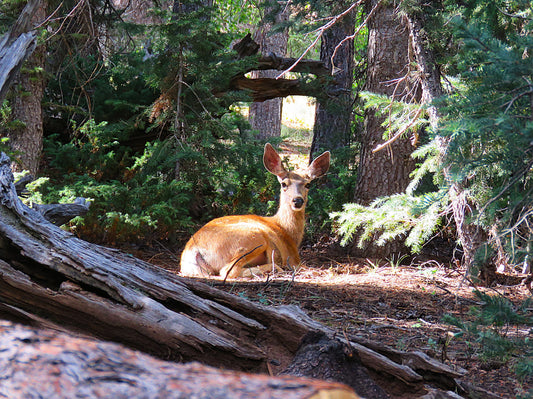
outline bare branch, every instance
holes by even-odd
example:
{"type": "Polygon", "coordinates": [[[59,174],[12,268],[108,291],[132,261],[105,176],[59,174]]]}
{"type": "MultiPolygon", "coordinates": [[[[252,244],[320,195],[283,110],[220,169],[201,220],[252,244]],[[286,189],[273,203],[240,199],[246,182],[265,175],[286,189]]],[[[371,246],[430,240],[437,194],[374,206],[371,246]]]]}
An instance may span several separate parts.
{"type": "MultiPolygon", "coordinates": [[[[372,8],[372,9],[367,16],[363,22],[355,31],[352,35],[347,36],[337,44],[331,57],[332,72],[333,71],[335,70],[334,58],[336,55],[338,50],[346,41],[353,40],[356,36],[361,31],[364,26],[366,26],[368,21],[372,16],[375,12],[378,7],[381,3],[381,0],[372,8]]],[[[354,6],[359,4],[363,1],[358,1],[360,2],[355,3],[354,6]]]]}
{"type": "Polygon", "coordinates": [[[316,37],[313,41],[300,56],[292,65],[277,76],[276,79],[279,79],[287,73],[293,70],[296,66],[307,54],[317,43],[322,36],[324,32],[332,26],[340,19],[350,12],[357,6],[361,4],[364,0],[360,0],[354,3],[349,7],[341,13],[337,15],[332,17],[328,22],[319,28],[314,31],[318,32],[316,37]]]}
{"type": "Polygon", "coordinates": [[[420,116],[424,108],[423,106],[420,106],[417,110],[413,118],[408,125],[395,134],[392,138],[381,144],[372,150],[372,154],[379,151],[393,143],[412,127],[416,122],[420,116]]]}

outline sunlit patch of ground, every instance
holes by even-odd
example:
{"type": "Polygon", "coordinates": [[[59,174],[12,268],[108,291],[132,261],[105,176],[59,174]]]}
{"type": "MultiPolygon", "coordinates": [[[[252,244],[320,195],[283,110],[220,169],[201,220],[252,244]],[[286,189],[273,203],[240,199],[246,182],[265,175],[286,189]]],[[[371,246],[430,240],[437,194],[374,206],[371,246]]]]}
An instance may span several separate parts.
{"type": "MultiPolygon", "coordinates": [[[[303,266],[294,272],[277,273],[273,275],[224,281],[220,278],[201,279],[207,284],[239,296],[267,305],[293,304],[298,306],[314,319],[343,335],[379,342],[400,350],[420,350],[450,366],[464,368],[467,373],[464,379],[488,390],[504,398],[515,398],[532,387],[517,380],[512,361],[505,363],[483,361],[473,343],[452,336],[457,330],[443,321],[443,315],[447,313],[466,320],[471,319],[469,308],[479,301],[463,277],[463,271],[433,261],[419,265],[393,265],[389,262],[366,259],[334,258],[313,248],[307,248],[302,251],[303,266]]],[[[479,288],[484,292],[503,295],[517,305],[522,302],[530,295],[523,285],[510,286],[499,286],[491,289],[479,288]]],[[[178,258],[166,252],[149,257],[152,262],[174,272],[180,268],[178,258]]],[[[509,333],[529,337],[529,326],[520,326],[509,333]]]]}

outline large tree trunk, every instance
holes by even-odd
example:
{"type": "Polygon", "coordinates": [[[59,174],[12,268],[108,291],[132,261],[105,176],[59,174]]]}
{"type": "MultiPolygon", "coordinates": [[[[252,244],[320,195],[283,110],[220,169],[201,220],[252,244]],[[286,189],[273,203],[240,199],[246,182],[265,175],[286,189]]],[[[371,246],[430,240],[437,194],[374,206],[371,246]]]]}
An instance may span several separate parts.
{"type": "MultiPolygon", "coordinates": [[[[1,153],[0,158],[0,316],[26,322],[35,326],[52,327],[120,343],[162,358],[183,362],[193,360],[221,368],[276,374],[288,368],[301,344],[316,345],[318,340],[303,341],[312,334],[336,341],[345,349],[345,358],[364,366],[370,376],[379,374],[382,388],[386,390],[401,385],[402,394],[410,392],[414,398],[437,388],[466,393],[464,385],[458,378],[463,374],[419,353],[397,351],[350,337],[342,339],[335,338],[335,332],[308,318],[301,310],[293,306],[267,307],[218,290],[195,280],[182,278],[116,250],[106,248],[85,242],[49,223],[38,213],[22,204],[17,197],[8,157],[1,153]]],[[[370,378],[350,382],[355,391],[368,388],[370,378]]],[[[288,370],[296,372],[295,365],[288,370]]]]}
{"type": "MultiPolygon", "coordinates": [[[[408,22],[413,45],[413,49],[420,75],[424,77],[421,81],[422,89],[422,101],[427,104],[433,104],[428,109],[430,123],[433,130],[438,131],[440,113],[434,101],[443,95],[440,77],[434,55],[430,48],[429,39],[424,29],[425,20],[424,12],[408,16],[408,22]]],[[[459,241],[463,249],[463,262],[469,272],[471,270],[477,250],[488,240],[488,233],[478,226],[468,222],[472,214],[472,204],[468,202],[464,186],[460,183],[454,183],[450,189],[450,198],[452,205],[452,211],[459,241]]],[[[441,137],[436,137],[442,159],[444,158],[448,149],[448,141],[441,137]]],[[[486,278],[490,279],[495,270],[491,270],[489,265],[485,265],[480,274],[486,278]]],[[[449,171],[445,169],[444,174],[448,177],[449,171]]]]}
{"type": "MultiPolygon", "coordinates": [[[[43,126],[41,100],[44,92],[45,82],[43,74],[45,55],[45,46],[41,44],[25,62],[26,72],[20,74],[18,78],[18,87],[11,97],[12,119],[22,122],[22,126],[12,130],[8,130],[9,144],[12,150],[19,153],[19,163],[13,163],[13,169],[17,171],[28,170],[31,174],[36,175],[38,171],[43,141],[43,126]]],[[[36,6],[31,21],[31,25],[36,25],[45,19],[47,2],[42,0],[36,6]]]]}
{"type": "MultiPolygon", "coordinates": [[[[252,128],[259,132],[258,137],[262,139],[267,139],[270,137],[280,137],[281,133],[282,98],[275,98],[261,102],[254,102],[250,105],[249,114],[249,120],[252,128]]],[[[263,21],[260,28],[256,32],[253,39],[259,44],[261,53],[267,55],[274,54],[279,57],[285,57],[287,50],[288,32],[286,29],[281,32],[270,34],[272,28],[272,24],[263,21]]],[[[251,73],[252,79],[263,78],[274,78],[280,73],[275,70],[258,70],[251,73]]],[[[276,23],[287,21],[289,16],[288,7],[282,7],[276,17],[276,23]]]]}
{"type": "MultiPolygon", "coordinates": [[[[366,86],[366,90],[378,94],[384,94],[397,101],[409,101],[413,88],[409,81],[408,70],[410,61],[408,48],[409,44],[409,29],[405,18],[396,14],[395,4],[384,5],[375,0],[370,0],[367,5],[369,10],[377,8],[368,22],[369,37],[368,42],[368,64],[366,86]]],[[[379,144],[383,142],[384,127],[382,127],[383,117],[377,116],[375,110],[368,110],[365,116],[365,127],[361,138],[362,144],[358,183],[356,189],[355,197],[357,202],[366,206],[378,197],[399,193],[405,190],[409,182],[409,173],[414,169],[414,163],[410,157],[413,147],[407,138],[400,139],[391,144],[390,150],[386,149],[372,154],[373,149],[379,144]]]]}
{"type": "MultiPolygon", "coordinates": [[[[353,105],[353,97],[352,90],[354,66],[354,39],[346,40],[349,36],[353,35],[355,27],[355,9],[345,15],[332,26],[323,33],[321,44],[320,59],[331,72],[333,76],[332,82],[325,90],[325,96],[318,98],[315,114],[315,123],[313,131],[313,139],[310,151],[310,159],[323,150],[330,150],[343,147],[349,143],[351,136],[351,128],[353,105]],[[332,57],[335,52],[335,56],[332,63],[332,57]]],[[[342,1],[334,8],[340,13],[349,7],[350,2],[342,1]]]]}
{"type": "MultiPolygon", "coordinates": [[[[397,101],[412,102],[419,99],[419,89],[410,81],[409,70],[412,60],[409,55],[409,30],[406,18],[398,15],[394,4],[385,4],[376,0],[369,0],[366,7],[374,12],[368,22],[368,62],[366,90],[378,94],[383,94],[397,101]]],[[[381,151],[373,152],[377,145],[383,143],[383,134],[385,129],[382,125],[384,119],[376,114],[374,110],[369,109],[366,113],[364,130],[361,136],[361,149],[358,181],[355,192],[355,201],[361,204],[368,205],[377,198],[403,192],[409,184],[409,174],[413,171],[415,164],[410,155],[414,149],[409,138],[400,138],[381,151]]],[[[365,256],[385,258],[391,254],[406,251],[399,239],[380,248],[370,244],[364,251],[365,256]]]]}

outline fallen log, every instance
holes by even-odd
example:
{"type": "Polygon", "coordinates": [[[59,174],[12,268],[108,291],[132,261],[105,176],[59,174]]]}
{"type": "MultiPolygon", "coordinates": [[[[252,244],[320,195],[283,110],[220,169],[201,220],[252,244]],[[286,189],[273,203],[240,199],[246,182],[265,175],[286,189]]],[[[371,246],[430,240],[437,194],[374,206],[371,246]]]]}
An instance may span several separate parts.
{"type": "MultiPolygon", "coordinates": [[[[230,79],[229,87],[221,91],[214,93],[217,96],[229,90],[240,90],[247,91],[254,102],[262,102],[271,99],[296,95],[301,95],[314,97],[318,97],[324,94],[323,82],[318,84],[312,81],[308,82],[302,79],[270,78],[250,78],[245,75],[252,70],[273,70],[284,71],[290,68],[292,72],[296,72],[315,75],[317,77],[322,79],[327,76],[331,76],[331,72],[322,61],[280,57],[273,53],[257,58],[257,62],[230,79]]],[[[249,33],[243,39],[233,45],[233,49],[238,53],[239,58],[243,58],[256,55],[259,49],[259,45],[253,40],[249,33]]]]}
{"type": "Polygon", "coordinates": [[[230,85],[230,90],[244,90],[249,92],[249,94],[254,102],[262,102],[274,98],[291,96],[292,95],[317,96],[316,87],[313,85],[305,84],[299,80],[289,79],[261,78],[248,78],[243,75],[232,78],[230,85]]]}
{"type": "MultiPolygon", "coordinates": [[[[34,203],[31,204],[32,209],[36,210],[44,216],[46,220],[58,226],[65,224],[75,217],[85,215],[89,210],[91,202],[82,197],[78,197],[71,203],[42,204],[34,203]]],[[[25,187],[35,179],[32,175],[26,174],[19,179],[14,183],[17,195],[23,197],[29,195],[29,191],[25,187]]]]}
{"type": "MultiPolygon", "coordinates": [[[[318,60],[300,59],[289,57],[281,57],[271,52],[270,54],[259,57],[257,63],[242,72],[244,74],[253,70],[267,70],[271,69],[280,71],[284,71],[290,68],[294,72],[309,73],[318,76],[327,76],[331,75],[331,71],[326,67],[323,61],[318,60]]],[[[260,46],[252,38],[249,32],[243,39],[233,45],[232,49],[236,51],[240,59],[258,54],[260,46]]]]}
{"type": "MultiPolygon", "coordinates": [[[[318,334],[336,342],[328,346],[344,348],[345,356],[365,367],[389,396],[395,397],[396,393],[390,386],[416,397],[435,389],[453,390],[466,396],[468,392],[457,382],[462,373],[434,360],[406,352],[388,354],[384,351],[379,352],[362,343],[336,338],[334,331],[312,320],[295,306],[268,307],[219,290],[196,280],[183,278],[117,250],[86,242],[50,223],[40,214],[24,205],[17,196],[9,159],[5,154],[0,154],[0,305],[0,316],[40,327],[51,327],[119,343],[164,359],[182,362],[197,361],[210,366],[249,372],[278,374],[290,366],[298,350],[317,343],[303,340],[311,334],[318,334]],[[406,363],[415,356],[416,362],[406,363]]],[[[369,384],[367,380],[351,381],[351,387],[358,393],[369,384]]],[[[311,371],[299,370],[293,363],[289,371],[307,376],[311,371]]],[[[314,377],[329,378],[323,374],[313,374],[314,377]]]]}
{"type": "Polygon", "coordinates": [[[2,372],[0,387],[0,397],[11,398],[63,398],[86,397],[101,398],[105,397],[132,398],[183,398],[200,397],[214,399],[238,398],[291,399],[358,399],[357,395],[347,386],[337,383],[290,376],[274,377],[220,370],[197,363],[178,364],[153,358],[145,354],[125,348],[120,345],[77,337],[50,330],[38,330],[0,320],[0,368],[2,372]]]}

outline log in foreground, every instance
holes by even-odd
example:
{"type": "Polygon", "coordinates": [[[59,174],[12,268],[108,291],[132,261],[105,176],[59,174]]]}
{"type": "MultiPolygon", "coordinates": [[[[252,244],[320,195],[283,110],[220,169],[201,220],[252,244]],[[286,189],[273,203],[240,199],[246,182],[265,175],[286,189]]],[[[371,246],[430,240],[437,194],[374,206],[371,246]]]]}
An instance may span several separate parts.
{"type": "MultiPolygon", "coordinates": [[[[52,327],[122,344],[165,359],[183,362],[196,361],[216,367],[251,372],[278,374],[289,367],[301,344],[316,345],[315,341],[305,343],[304,338],[315,333],[341,343],[348,358],[363,365],[389,395],[412,393],[411,397],[417,397],[433,390],[452,390],[467,396],[472,387],[466,389],[459,379],[462,373],[418,353],[381,350],[377,351],[363,343],[334,338],[335,332],[312,320],[295,306],[268,307],[216,289],[193,279],[182,278],[117,250],[107,248],[86,242],[50,223],[40,214],[24,205],[17,196],[10,167],[10,159],[4,154],[0,154],[0,305],[0,318],[6,318],[41,327],[52,327]]],[[[368,387],[368,379],[349,383],[359,393],[358,383],[368,387]]],[[[306,375],[293,365],[290,372],[306,375]]]]}
{"type": "Polygon", "coordinates": [[[337,383],[290,376],[273,377],[220,370],[197,363],[178,364],[153,358],[145,354],[125,348],[120,345],[81,338],[50,330],[38,330],[0,320],[0,368],[1,372],[0,397],[13,398],[71,398],[78,397],[101,398],[193,398],[224,399],[228,398],[287,399],[358,399],[357,395],[347,386],[337,383]]]}

